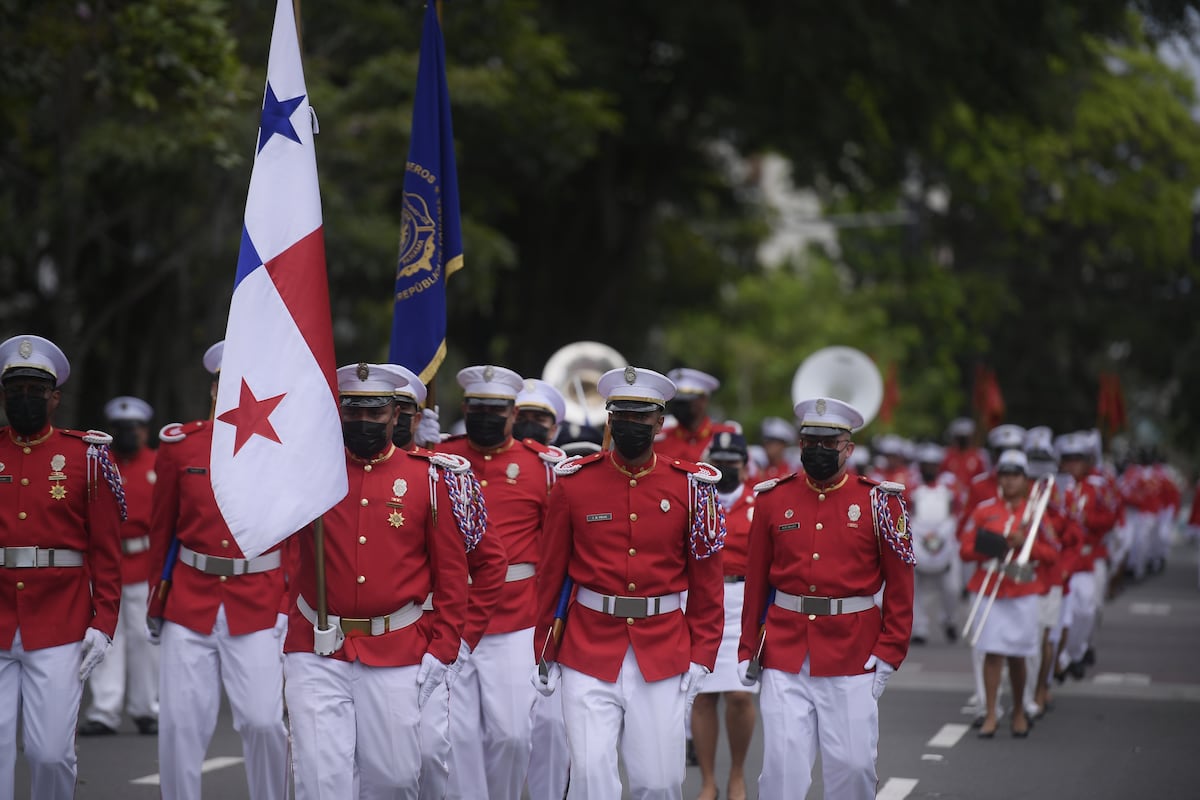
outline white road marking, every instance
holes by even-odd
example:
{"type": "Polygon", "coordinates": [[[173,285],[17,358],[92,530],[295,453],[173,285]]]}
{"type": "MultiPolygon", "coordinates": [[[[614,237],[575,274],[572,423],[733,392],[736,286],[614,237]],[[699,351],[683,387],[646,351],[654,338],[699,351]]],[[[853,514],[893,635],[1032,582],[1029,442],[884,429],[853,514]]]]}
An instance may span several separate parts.
{"type": "Polygon", "coordinates": [[[1142,602],[1133,602],[1130,606],[1130,613],[1139,615],[1162,616],[1169,616],[1171,609],[1170,603],[1142,602]]]}
{"type": "Polygon", "coordinates": [[[1099,673],[1093,679],[1093,683],[1104,685],[1119,685],[1148,686],[1152,683],[1149,675],[1138,673],[1099,673]]]}
{"type": "Polygon", "coordinates": [[[934,737],[931,738],[925,745],[929,747],[946,748],[954,747],[970,728],[970,726],[963,724],[945,724],[934,737]]]}
{"type": "Polygon", "coordinates": [[[901,778],[889,778],[877,794],[876,800],[904,800],[912,791],[918,783],[917,779],[901,778]]]}
{"type": "MultiPolygon", "coordinates": [[[[201,772],[206,773],[215,770],[243,763],[244,759],[241,757],[218,757],[206,760],[202,763],[201,772]]],[[[130,782],[134,784],[145,785],[158,785],[160,782],[160,774],[154,774],[131,780],[130,782]]]]}
{"type": "Polygon", "coordinates": [[[926,753],[921,756],[921,761],[928,761],[939,762],[944,760],[944,756],[940,754],[926,753]]]}

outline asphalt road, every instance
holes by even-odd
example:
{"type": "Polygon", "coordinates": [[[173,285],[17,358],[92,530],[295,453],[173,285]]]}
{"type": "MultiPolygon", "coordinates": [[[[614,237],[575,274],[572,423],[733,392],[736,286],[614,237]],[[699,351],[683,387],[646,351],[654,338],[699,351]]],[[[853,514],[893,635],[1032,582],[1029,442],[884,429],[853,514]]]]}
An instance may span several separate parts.
{"type": "MultiPolygon", "coordinates": [[[[1195,544],[1176,546],[1164,572],[1129,587],[1106,605],[1096,639],[1097,661],[1081,681],[1071,679],[1054,689],[1055,709],[1037,723],[1028,739],[1012,739],[1003,719],[996,739],[978,740],[963,705],[973,690],[968,646],[938,640],[911,648],[908,660],[893,677],[881,702],[879,773],[879,799],[999,800],[1177,798],[1200,796],[1200,758],[1196,757],[1200,718],[1200,598],[1195,544]]],[[[118,736],[78,739],[80,800],[147,800],[158,798],[156,738],[139,735],[128,721],[118,736]]],[[[205,798],[243,798],[248,797],[239,741],[227,708],[223,708],[207,757],[203,793],[205,798]]],[[[746,774],[756,777],[761,766],[761,729],[752,746],[746,774]]],[[[724,798],[728,756],[723,738],[718,749],[717,774],[724,798]]],[[[18,756],[16,798],[29,796],[27,767],[18,756]]],[[[700,786],[699,770],[688,768],[683,797],[694,798],[700,786]]],[[[822,797],[818,766],[818,778],[809,798],[822,797]]]]}

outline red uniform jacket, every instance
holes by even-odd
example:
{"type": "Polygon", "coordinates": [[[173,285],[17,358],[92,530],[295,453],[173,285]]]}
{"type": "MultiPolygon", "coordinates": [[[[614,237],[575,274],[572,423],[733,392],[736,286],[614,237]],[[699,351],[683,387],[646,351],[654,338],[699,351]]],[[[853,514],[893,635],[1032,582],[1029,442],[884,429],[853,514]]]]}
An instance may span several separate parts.
{"type": "Polygon", "coordinates": [[[694,432],[676,424],[663,429],[654,444],[654,450],[660,458],[679,459],[683,461],[698,462],[702,460],[704,454],[715,435],[721,432],[738,432],[738,427],[725,423],[716,423],[706,416],[702,423],[694,432]]]}
{"type": "Polygon", "coordinates": [[[559,646],[550,645],[545,657],[601,680],[616,682],[626,650],[632,645],[643,678],[649,683],[686,672],[691,661],[713,669],[723,630],[723,581],[721,552],[699,559],[692,554],[689,542],[692,520],[689,472],[696,470],[695,464],[657,456],[648,469],[632,473],[619,466],[609,451],[585,457],[576,473],[560,476],[551,493],[538,578],[538,627],[534,645],[540,648],[550,627],[565,578],[569,576],[576,585],[607,595],[650,597],[688,591],[686,613],[679,610],[635,620],[616,617],[571,603],[559,646]]]}
{"type": "Polygon", "coordinates": [[[1082,480],[1073,484],[1068,490],[1065,503],[1067,512],[1080,529],[1082,541],[1072,565],[1072,572],[1091,571],[1097,559],[1107,557],[1107,549],[1104,543],[1106,535],[1117,524],[1120,507],[1120,500],[1109,480],[1098,472],[1094,471],[1082,480]]]}
{"type": "MultiPolygon", "coordinates": [[[[495,537],[507,553],[507,564],[532,563],[537,567],[551,477],[552,463],[538,455],[546,449],[532,440],[511,440],[500,448],[486,453],[475,448],[464,435],[447,439],[438,447],[439,451],[459,455],[468,459],[481,485],[487,508],[488,528],[484,538],[495,537]]],[[[506,582],[487,623],[486,633],[505,633],[532,627],[536,620],[535,579],[506,582]]]]}
{"type": "MultiPolygon", "coordinates": [[[[436,515],[431,502],[429,450],[402,451],[390,445],[386,456],[369,464],[347,454],[348,495],[324,515],[324,551],[327,612],[342,617],[362,619],[391,614],[412,602],[420,606],[432,590],[434,611],[427,611],[414,624],[376,636],[358,632],[347,633],[344,645],[330,658],[360,662],[373,668],[417,665],[427,651],[446,664],[457,658],[467,605],[467,564],[463,536],[458,529],[443,471],[436,471],[436,515]]],[[[317,609],[314,539],[310,528],[297,534],[300,544],[299,593],[312,609],[317,609]]],[[[293,607],[284,652],[313,652],[313,625],[293,607]]]]}
{"type": "Polygon", "coordinates": [[[82,440],[84,433],[51,428],[32,439],[30,444],[18,444],[10,427],[0,429],[0,547],[64,548],[85,553],[83,567],[0,568],[0,649],[11,649],[15,633],[20,627],[22,646],[29,651],[80,641],[89,625],[112,637],[116,628],[120,596],[119,510],[115,496],[102,476],[89,487],[87,453],[89,445],[82,440]]]}
{"type": "MultiPolygon", "coordinates": [[[[965,561],[985,562],[991,559],[974,551],[977,529],[982,528],[993,533],[1004,534],[1006,529],[1016,530],[1020,525],[1027,501],[1022,499],[1011,505],[998,498],[993,498],[978,505],[971,514],[961,541],[960,556],[965,561]]],[[[1052,574],[1051,569],[1058,556],[1058,542],[1045,517],[1030,553],[1031,561],[1037,562],[1036,577],[1031,581],[1019,583],[1006,577],[1002,579],[996,595],[999,600],[1044,593],[1049,589],[1043,582],[1052,574]]],[[[979,592],[987,570],[977,569],[972,575],[967,587],[972,592],[979,592]]],[[[990,594],[999,573],[998,569],[990,580],[987,590],[990,594]]],[[[1017,558],[1018,553],[1013,553],[1013,561],[1017,558]]]]}
{"type": "MultiPolygon", "coordinates": [[[[156,452],[149,448],[143,447],[130,458],[124,458],[114,453],[114,459],[120,469],[127,507],[127,518],[121,525],[120,535],[122,540],[136,540],[148,535],[152,508],[152,499],[156,476],[155,470],[156,452]]],[[[121,553],[121,573],[123,585],[148,582],[152,578],[151,555],[148,548],[136,553],[121,553]]]]}
{"type": "Polygon", "coordinates": [[[987,461],[982,451],[977,448],[967,449],[962,449],[952,446],[947,448],[940,470],[952,473],[956,478],[960,485],[968,485],[975,476],[986,472],[988,466],[987,461]]]}
{"type": "MultiPolygon", "coordinates": [[[[914,570],[883,537],[879,520],[874,519],[872,495],[878,484],[866,478],[846,475],[838,484],[823,491],[813,486],[804,476],[792,475],[771,486],[760,486],[750,537],[750,549],[738,660],[749,660],[757,650],[759,630],[765,610],[766,634],[761,666],[798,675],[807,656],[810,660],[810,675],[823,677],[864,674],[863,664],[872,655],[898,668],[907,654],[912,625],[914,570]],[[873,595],[883,587],[883,610],[875,607],[862,612],[823,616],[803,615],[767,602],[771,588],[791,594],[837,598],[873,595]]],[[[898,512],[899,500],[888,499],[899,535],[909,537],[907,515],[898,512]]]]}
{"type": "Polygon", "coordinates": [[[997,497],[999,489],[997,475],[993,472],[986,472],[975,475],[968,484],[965,502],[963,504],[958,533],[960,544],[969,527],[971,514],[978,505],[987,500],[997,497]]]}
{"type": "Polygon", "coordinates": [[[724,547],[721,552],[724,575],[744,577],[748,566],[749,532],[755,509],[756,499],[752,485],[743,484],[740,495],[731,506],[725,509],[725,515],[727,531],[724,547]]]}
{"type": "MultiPolygon", "coordinates": [[[[156,477],[151,520],[151,614],[159,614],[155,607],[158,584],[171,542],[173,538],[197,553],[226,558],[245,558],[220,513],[212,488],[209,469],[212,428],[210,421],[198,421],[164,426],[155,466],[156,477]]],[[[162,617],[203,635],[211,635],[219,608],[223,603],[231,635],[241,635],[274,627],[278,613],[287,613],[290,606],[283,565],[271,571],[227,577],[204,573],[178,560],[173,566],[171,587],[162,617]]],[[[279,544],[268,552],[282,549],[279,544]]]]}

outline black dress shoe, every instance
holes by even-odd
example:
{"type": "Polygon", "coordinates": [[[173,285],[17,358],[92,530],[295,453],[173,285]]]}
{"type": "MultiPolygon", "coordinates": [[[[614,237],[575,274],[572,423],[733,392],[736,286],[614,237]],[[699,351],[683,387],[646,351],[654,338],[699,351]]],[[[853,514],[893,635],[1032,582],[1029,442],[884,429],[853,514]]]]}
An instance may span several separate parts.
{"type": "Polygon", "coordinates": [[[158,731],[158,723],[156,718],[150,717],[139,717],[134,719],[135,724],[140,735],[157,735],[158,731]]]}
{"type": "Polygon", "coordinates": [[[115,735],[117,731],[101,722],[94,720],[87,720],[78,727],[78,735],[86,736],[115,735]]]}
{"type": "Polygon", "coordinates": [[[915,635],[911,637],[911,644],[918,645],[925,645],[927,641],[926,637],[922,636],[915,636],[915,635]]]}
{"type": "Polygon", "coordinates": [[[1066,672],[1073,678],[1076,680],[1081,680],[1084,678],[1086,669],[1084,664],[1080,661],[1076,661],[1071,663],[1067,668],[1066,672]]]}
{"type": "Polygon", "coordinates": [[[1081,660],[1085,666],[1093,666],[1095,663],[1095,657],[1094,648],[1088,647],[1081,660]]]}
{"type": "Polygon", "coordinates": [[[948,625],[945,629],[945,633],[947,641],[953,643],[957,641],[958,637],[958,633],[956,628],[952,625],[948,625]]]}

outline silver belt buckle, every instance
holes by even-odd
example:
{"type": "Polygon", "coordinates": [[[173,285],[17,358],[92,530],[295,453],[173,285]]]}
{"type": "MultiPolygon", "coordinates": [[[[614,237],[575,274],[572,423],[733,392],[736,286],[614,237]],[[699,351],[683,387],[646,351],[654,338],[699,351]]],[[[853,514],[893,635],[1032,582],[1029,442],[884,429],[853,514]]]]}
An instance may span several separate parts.
{"type": "Polygon", "coordinates": [[[832,612],[831,598],[823,597],[803,596],[800,612],[809,614],[822,615],[830,615],[832,612]]]}
{"type": "Polygon", "coordinates": [[[647,607],[648,601],[644,598],[638,597],[614,596],[612,615],[619,617],[639,619],[648,617],[647,607]]]}
{"type": "Polygon", "coordinates": [[[35,546],[23,546],[21,547],[8,547],[4,548],[5,556],[5,567],[12,568],[32,568],[37,566],[37,553],[39,548],[35,546]]]}
{"type": "Polygon", "coordinates": [[[213,575],[230,577],[235,575],[235,563],[233,559],[212,556],[208,556],[203,571],[213,575]]]}

